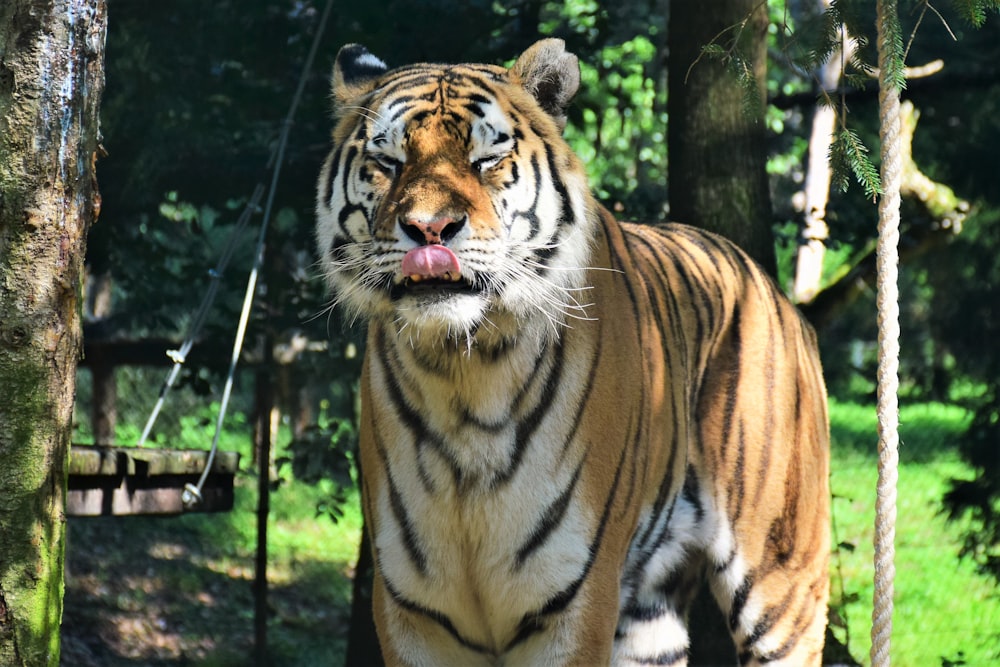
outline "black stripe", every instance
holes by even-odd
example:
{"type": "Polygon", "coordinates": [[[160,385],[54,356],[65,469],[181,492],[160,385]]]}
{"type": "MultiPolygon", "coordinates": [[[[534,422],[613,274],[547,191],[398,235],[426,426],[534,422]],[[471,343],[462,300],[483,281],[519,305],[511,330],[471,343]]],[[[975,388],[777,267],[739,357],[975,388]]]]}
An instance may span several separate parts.
{"type": "Polygon", "coordinates": [[[715,564],[714,571],[716,574],[720,574],[731,567],[735,561],[737,554],[736,548],[733,547],[723,562],[715,564]]]}
{"type": "Polygon", "coordinates": [[[565,347],[560,340],[553,349],[554,358],[539,400],[529,414],[523,419],[518,422],[515,431],[515,441],[510,460],[505,468],[495,475],[491,485],[495,488],[509,482],[521,464],[525,452],[541,422],[552,407],[551,397],[555,396],[558,392],[564,366],[565,347]]]}
{"type": "Polygon", "coordinates": [[[746,445],[743,420],[739,420],[737,427],[736,449],[737,447],[736,460],[733,466],[734,474],[729,484],[729,498],[730,522],[734,527],[741,517],[744,504],[745,488],[746,445]]]}
{"type": "Polygon", "coordinates": [[[744,640],[744,646],[751,647],[755,644],[773,628],[777,619],[772,615],[772,611],[769,607],[756,622],[754,627],[744,640]]]}
{"type": "Polygon", "coordinates": [[[394,602],[405,610],[418,614],[438,624],[445,630],[463,647],[482,654],[493,655],[492,651],[487,647],[472,641],[460,634],[449,617],[442,612],[422,606],[402,596],[402,594],[394,588],[389,580],[383,576],[384,583],[389,594],[394,602]]]}
{"type": "MultiPolygon", "coordinates": [[[[778,620],[784,616],[795,594],[794,588],[789,588],[781,602],[777,605],[769,608],[764,612],[762,619],[758,621],[752,631],[742,643],[743,649],[740,654],[741,662],[747,662],[754,655],[753,646],[774,628],[778,620]]],[[[811,620],[811,615],[806,615],[801,607],[793,623],[794,630],[781,645],[769,652],[755,656],[758,662],[765,663],[783,659],[791,652],[807,629],[811,620]]]]}
{"type": "Polygon", "coordinates": [[[475,115],[480,118],[485,118],[485,113],[480,105],[475,103],[467,103],[463,105],[465,109],[471,112],[475,115]]]}
{"type": "Polygon", "coordinates": [[[686,661],[687,657],[687,650],[682,648],[671,651],[667,651],[654,656],[644,657],[630,657],[628,658],[637,664],[642,665],[648,665],[667,666],[677,664],[686,661]]]}
{"type": "Polygon", "coordinates": [[[403,544],[408,557],[422,578],[427,576],[427,558],[421,546],[405,504],[392,476],[388,461],[384,449],[379,441],[376,441],[379,452],[382,459],[389,491],[390,506],[402,532],[403,544]]]}
{"type": "Polygon", "coordinates": [[[701,524],[705,516],[705,511],[699,496],[699,491],[698,482],[694,466],[689,464],[687,468],[684,484],[681,492],[683,497],[695,508],[696,522],[701,524]]]}
{"type": "MultiPolygon", "coordinates": [[[[671,239],[661,233],[664,242],[660,250],[660,262],[662,266],[668,262],[673,267],[683,286],[682,293],[691,297],[702,296],[700,305],[704,306],[704,292],[696,288],[696,282],[687,265],[682,263],[674,254],[674,250],[682,250],[673,243],[668,243],[671,239]]],[[[693,308],[694,316],[694,325],[693,340],[698,341],[704,341],[706,336],[706,325],[702,318],[702,308],[693,308]]],[[[679,309],[676,294],[677,290],[667,288],[666,293],[671,297],[672,309],[672,325],[677,328],[682,322],[678,310],[676,315],[674,309],[679,309]]]]}
{"type": "Polygon", "coordinates": [[[348,204],[341,208],[338,214],[338,225],[346,232],[345,224],[348,218],[355,213],[360,211],[360,212],[365,213],[365,209],[363,206],[356,204],[348,204]]]}
{"type": "Polygon", "coordinates": [[[325,205],[329,206],[332,195],[333,188],[333,184],[337,179],[339,173],[341,160],[343,149],[343,145],[338,145],[333,147],[332,154],[329,159],[330,163],[330,171],[327,178],[321,184],[321,189],[318,197],[325,205]]]}
{"type": "MultiPolygon", "coordinates": [[[[617,273],[622,276],[621,283],[628,291],[628,299],[632,306],[632,320],[637,324],[641,322],[643,313],[638,300],[633,282],[630,277],[634,275],[634,259],[630,254],[628,246],[615,243],[619,238],[612,238],[610,230],[605,227],[605,235],[611,259],[611,268],[617,273]]],[[[619,227],[619,232],[624,233],[623,229],[619,227]]],[[[607,298],[614,298],[610,294],[607,298]]]]}
{"type": "Polygon", "coordinates": [[[569,203],[570,199],[568,189],[565,183],[559,176],[562,170],[558,166],[555,161],[556,153],[550,145],[545,143],[550,178],[555,188],[560,200],[560,223],[573,223],[577,221],[571,215],[567,215],[567,210],[570,208],[569,203]]]}
{"type": "MultiPolygon", "coordinates": [[[[615,473],[596,532],[588,550],[588,558],[579,577],[549,599],[539,610],[525,614],[519,625],[521,629],[510,643],[504,649],[505,653],[515,645],[543,628],[542,618],[564,611],[574,599],[588,576],[597,556],[610,513],[616,497],[628,448],[623,448],[616,468],[615,473]]],[[[639,439],[638,433],[635,439],[639,439]]]]}
{"type": "MultiPolygon", "coordinates": [[[[663,514],[663,508],[651,512],[651,519],[642,538],[637,542],[640,556],[636,560],[633,570],[640,577],[649,561],[655,553],[658,547],[666,542],[669,531],[673,513],[676,506],[676,497],[666,510],[666,515],[661,523],[660,518],[663,514]],[[658,525],[659,527],[654,536],[653,531],[658,525]]],[[[661,484],[661,492],[664,485],[661,484]]]]}
{"type": "Polygon", "coordinates": [[[753,583],[751,578],[747,575],[743,580],[735,592],[731,601],[731,605],[729,617],[729,625],[730,631],[735,631],[739,622],[739,617],[747,601],[748,596],[753,583]]]}
{"type": "Polygon", "coordinates": [[[540,231],[540,225],[537,214],[537,207],[540,199],[541,181],[540,170],[537,155],[533,154],[530,159],[529,162],[534,182],[534,199],[528,208],[524,210],[514,212],[513,217],[521,216],[529,222],[530,233],[527,240],[532,240],[536,238],[540,231]]]}
{"type": "MultiPolygon", "coordinates": [[[[700,306],[695,311],[700,333],[702,322],[702,312],[707,316],[703,327],[709,333],[701,333],[702,337],[715,333],[716,321],[715,305],[722,302],[723,296],[718,276],[708,279],[702,266],[703,260],[693,254],[690,248],[680,242],[690,239],[681,234],[675,234],[679,230],[673,225],[668,231],[673,232],[671,240],[673,249],[680,255],[684,257],[684,262],[677,261],[678,272],[685,281],[688,293],[694,303],[694,297],[701,297],[694,305],[700,306]],[[707,292],[707,288],[713,288],[715,292],[714,296],[707,292]]],[[[713,267],[718,269],[717,265],[712,261],[713,267]]],[[[700,247],[703,252],[706,248],[700,247]]]]}
{"type": "MultiPolygon", "coordinates": [[[[396,373],[389,363],[383,363],[387,378],[386,384],[389,394],[390,404],[394,407],[398,417],[413,436],[417,449],[418,473],[426,491],[431,494],[434,490],[429,475],[425,470],[421,454],[423,447],[428,446],[442,457],[449,468],[457,485],[462,481],[463,473],[456,459],[447,449],[439,437],[431,431],[419,414],[410,406],[404,395],[396,373]]],[[[379,348],[388,353],[391,348],[386,339],[385,330],[380,328],[378,334],[379,348]]],[[[394,356],[387,361],[394,361],[397,366],[402,362],[394,356]]]]}
{"type": "Polygon", "coordinates": [[[584,460],[581,461],[570,482],[560,495],[543,511],[541,521],[537,523],[531,534],[524,544],[518,549],[515,559],[515,570],[520,570],[524,565],[528,557],[540,548],[548,539],[557,526],[562,522],[580,476],[584,460]]]}
{"type": "Polygon", "coordinates": [[[403,70],[397,70],[392,79],[377,90],[377,94],[383,99],[393,99],[391,105],[400,102],[408,102],[418,98],[413,95],[401,95],[393,100],[399,90],[408,91],[432,84],[439,78],[434,71],[421,68],[407,68],[403,70]]]}
{"type": "Polygon", "coordinates": [[[731,360],[726,375],[726,383],[724,388],[725,404],[723,411],[723,420],[721,432],[721,440],[719,447],[720,454],[724,459],[729,443],[733,425],[733,418],[736,413],[736,405],[738,394],[740,375],[741,334],[740,327],[740,308],[739,304],[734,304],[731,313],[732,320],[728,329],[729,337],[731,342],[729,347],[735,358],[731,360]]]}
{"type": "Polygon", "coordinates": [[[641,604],[637,602],[633,602],[622,611],[622,615],[634,621],[642,623],[646,623],[657,620],[668,614],[673,614],[674,610],[669,606],[663,602],[659,602],[651,604],[641,604]]]}
{"type": "MultiPolygon", "coordinates": [[[[766,359],[761,370],[765,373],[765,387],[763,432],[758,441],[762,451],[757,456],[757,472],[756,485],[752,502],[754,506],[758,505],[769,480],[772,454],[775,447],[779,445],[774,436],[775,426],[775,412],[778,399],[777,380],[775,376],[776,361],[780,354],[777,350],[784,350],[786,358],[790,349],[785,339],[785,327],[781,324],[780,305],[773,312],[778,312],[778,331],[781,335],[780,343],[775,337],[772,328],[767,337],[766,359]]],[[[770,329],[773,322],[768,316],[767,321],[770,329]]],[[[796,424],[799,417],[796,413],[796,424]]]]}
{"type": "Polygon", "coordinates": [[[473,413],[468,405],[463,405],[459,408],[455,408],[459,412],[458,417],[462,425],[467,427],[471,427],[489,434],[497,434],[506,429],[509,424],[509,418],[505,415],[501,416],[499,420],[495,422],[488,422],[481,419],[473,413]]]}
{"type": "Polygon", "coordinates": [[[470,93],[464,96],[464,98],[477,105],[491,105],[495,99],[495,95],[490,90],[491,96],[484,95],[477,93],[470,93]]]}

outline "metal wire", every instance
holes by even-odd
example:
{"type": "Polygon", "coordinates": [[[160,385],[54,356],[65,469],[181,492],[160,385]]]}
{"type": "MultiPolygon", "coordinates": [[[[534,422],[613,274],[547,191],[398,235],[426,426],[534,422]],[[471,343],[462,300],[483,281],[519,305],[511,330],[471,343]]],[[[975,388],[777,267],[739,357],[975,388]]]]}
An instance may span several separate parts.
{"type": "MultiPolygon", "coordinates": [[[[263,262],[266,237],[278,183],[294,115],[299,104],[333,5],[333,0],[329,0],[324,8],[287,115],[282,125],[278,142],[271,152],[267,166],[273,171],[257,239],[254,264],[249,277],[231,357],[212,442],[205,466],[197,484],[187,484],[182,495],[185,506],[191,507],[202,501],[201,491],[214,463],[232,389],[236,368],[241,352],[256,290],[257,281],[263,262]]],[[[181,346],[168,352],[174,363],[160,390],[158,398],[148,418],[138,442],[141,447],[148,438],[176,379],[205,322],[217,295],[219,285],[237,244],[252,215],[260,210],[259,204],[264,192],[264,184],[258,184],[240,216],[214,269],[209,272],[211,281],[204,297],[189,326],[181,346]]]]}
{"type": "Polygon", "coordinates": [[[193,506],[202,500],[201,491],[214,463],[231,393],[236,370],[252,308],[258,277],[263,264],[266,236],[285,152],[295,113],[299,103],[334,1],[329,0],[322,14],[286,118],[282,125],[281,133],[273,159],[273,172],[256,245],[254,264],[249,276],[239,323],[233,345],[228,374],[221,401],[211,448],[203,471],[196,485],[187,484],[181,497],[186,506],[193,506]]]}

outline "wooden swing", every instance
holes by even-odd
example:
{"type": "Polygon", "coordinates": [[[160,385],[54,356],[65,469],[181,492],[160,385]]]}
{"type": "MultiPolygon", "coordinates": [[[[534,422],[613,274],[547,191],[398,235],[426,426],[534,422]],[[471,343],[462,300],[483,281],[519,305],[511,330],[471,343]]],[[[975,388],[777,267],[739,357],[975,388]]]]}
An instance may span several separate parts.
{"type": "Polygon", "coordinates": [[[239,466],[239,454],[235,452],[217,452],[200,493],[202,502],[186,507],[183,497],[185,488],[196,483],[207,468],[209,452],[200,450],[179,450],[73,444],[70,451],[68,478],[67,516],[177,515],[188,512],[220,512],[232,510],[234,500],[234,479],[239,466]]]}
{"type": "MultiPolygon", "coordinates": [[[[216,512],[232,510],[234,478],[239,466],[239,453],[219,452],[218,445],[256,289],[256,281],[262,264],[265,235],[275,187],[273,182],[258,237],[254,264],[250,274],[232,351],[227,379],[221,400],[211,448],[207,451],[195,450],[157,449],[144,447],[167,396],[190,352],[218,292],[220,280],[251,217],[257,211],[265,187],[258,185],[233,229],[217,265],[209,272],[210,284],[180,346],[165,352],[172,366],[136,445],[132,447],[75,444],[71,446],[68,479],[67,516],[174,515],[189,512],[216,512]]],[[[279,149],[279,165],[287,134],[283,133],[279,149]]]]}

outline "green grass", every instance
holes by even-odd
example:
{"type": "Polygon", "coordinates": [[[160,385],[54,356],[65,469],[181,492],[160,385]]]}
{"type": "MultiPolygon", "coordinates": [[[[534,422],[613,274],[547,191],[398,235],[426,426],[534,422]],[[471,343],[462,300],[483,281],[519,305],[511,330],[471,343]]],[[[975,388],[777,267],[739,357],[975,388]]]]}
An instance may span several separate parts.
{"type": "MultiPolygon", "coordinates": [[[[252,466],[250,428],[238,414],[228,423],[219,448],[241,453],[241,472],[236,476],[234,509],[230,512],[163,517],[74,518],[69,521],[68,573],[63,628],[63,666],[137,667],[183,664],[205,667],[235,667],[253,664],[253,587],[256,544],[257,476],[252,466]]],[[[282,479],[271,492],[268,531],[269,665],[288,667],[342,664],[350,609],[351,578],[359,544],[361,522],[357,493],[351,491],[343,517],[335,524],[327,515],[317,516],[316,507],[332,491],[328,483],[311,486],[291,478],[290,471],[281,470],[282,479]]],[[[169,440],[169,447],[208,449],[214,430],[214,413],[203,408],[197,417],[182,417],[179,433],[169,440]]],[[[139,430],[127,424],[118,430],[118,442],[134,442],[139,430]]],[[[168,446],[162,440],[152,446],[168,446]]]]}
{"type": "MultiPolygon", "coordinates": [[[[959,407],[930,403],[902,407],[900,417],[900,451],[895,556],[896,575],[892,643],[893,665],[942,665],[944,660],[964,660],[967,665],[999,664],[1000,658],[1000,592],[991,580],[978,574],[971,562],[957,559],[963,525],[946,521],[940,502],[950,478],[969,478],[973,472],[960,460],[955,443],[969,416],[959,407]]],[[[847,642],[853,655],[869,665],[873,582],[873,536],[877,459],[876,415],[873,407],[831,400],[832,463],[831,482],[836,539],[843,545],[832,559],[832,601],[847,624],[835,632],[847,642]]]]}

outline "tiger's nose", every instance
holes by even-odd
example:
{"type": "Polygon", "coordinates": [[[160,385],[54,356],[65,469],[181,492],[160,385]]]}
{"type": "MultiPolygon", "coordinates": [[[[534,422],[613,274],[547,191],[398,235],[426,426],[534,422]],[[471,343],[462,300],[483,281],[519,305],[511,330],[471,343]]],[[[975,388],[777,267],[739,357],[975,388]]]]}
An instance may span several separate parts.
{"type": "Polygon", "coordinates": [[[417,243],[429,245],[436,244],[445,244],[453,238],[464,226],[466,218],[457,219],[450,217],[443,216],[429,219],[403,218],[400,222],[403,232],[417,243]]]}

